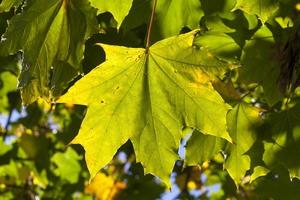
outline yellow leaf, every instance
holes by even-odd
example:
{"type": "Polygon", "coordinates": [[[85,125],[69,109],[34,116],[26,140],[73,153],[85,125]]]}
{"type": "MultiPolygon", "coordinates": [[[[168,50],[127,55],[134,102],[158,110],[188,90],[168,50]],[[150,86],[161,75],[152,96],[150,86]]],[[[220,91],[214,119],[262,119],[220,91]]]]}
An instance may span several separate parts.
{"type": "Polygon", "coordinates": [[[106,176],[106,175],[102,173],[98,173],[89,185],[87,185],[85,189],[85,193],[94,195],[97,199],[98,200],[112,200],[117,199],[118,196],[121,191],[126,188],[126,184],[122,182],[116,180],[109,176],[106,176]]]}

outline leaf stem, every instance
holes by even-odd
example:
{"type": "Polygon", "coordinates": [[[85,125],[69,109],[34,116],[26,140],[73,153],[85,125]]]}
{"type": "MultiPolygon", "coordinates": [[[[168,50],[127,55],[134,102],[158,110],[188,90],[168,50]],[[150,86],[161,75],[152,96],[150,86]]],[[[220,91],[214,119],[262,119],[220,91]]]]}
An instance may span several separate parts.
{"type": "Polygon", "coordinates": [[[151,35],[152,26],[154,19],[155,12],[157,1],[158,0],[154,0],[153,6],[152,9],[151,16],[147,31],[146,46],[146,53],[148,53],[150,45],[150,41],[151,35]]]}

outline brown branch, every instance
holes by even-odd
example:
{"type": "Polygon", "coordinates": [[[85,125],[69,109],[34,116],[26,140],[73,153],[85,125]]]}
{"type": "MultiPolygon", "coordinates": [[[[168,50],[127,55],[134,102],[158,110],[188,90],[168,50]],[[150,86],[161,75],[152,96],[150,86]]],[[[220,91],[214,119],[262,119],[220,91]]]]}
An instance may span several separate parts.
{"type": "Polygon", "coordinates": [[[154,19],[155,11],[157,3],[157,0],[154,0],[152,11],[150,21],[148,27],[147,33],[146,46],[146,53],[148,53],[150,45],[150,42],[152,27],[154,19]]]}

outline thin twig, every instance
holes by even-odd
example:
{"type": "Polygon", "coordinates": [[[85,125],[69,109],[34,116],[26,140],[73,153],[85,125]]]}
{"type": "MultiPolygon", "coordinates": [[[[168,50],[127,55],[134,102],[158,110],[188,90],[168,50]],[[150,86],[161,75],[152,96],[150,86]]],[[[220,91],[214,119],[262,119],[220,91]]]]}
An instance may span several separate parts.
{"type": "Polygon", "coordinates": [[[146,52],[148,53],[150,45],[150,41],[151,35],[152,26],[154,19],[155,12],[157,1],[158,0],[154,0],[152,11],[150,21],[148,27],[147,33],[146,46],[146,52]]]}
{"type": "Polygon", "coordinates": [[[256,87],[251,88],[251,90],[246,92],[245,94],[241,95],[240,99],[242,100],[243,99],[253,92],[255,91],[255,90],[259,85],[254,86],[256,87]]]}

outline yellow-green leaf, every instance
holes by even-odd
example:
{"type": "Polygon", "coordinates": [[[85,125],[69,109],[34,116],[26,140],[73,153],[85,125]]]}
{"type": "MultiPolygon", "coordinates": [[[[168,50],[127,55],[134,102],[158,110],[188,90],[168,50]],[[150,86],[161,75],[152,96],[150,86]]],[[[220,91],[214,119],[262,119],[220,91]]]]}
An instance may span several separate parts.
{"type": "Polygon", "coordinates": [[[228,149],[229,155],[225,162],[225,167],[231,177],[232,177],[236,184],[240,183],[245,175],[246,171],[250,169],[250,161],[251,161],[249,156],[245,154],[251,147],[254,143],[256,139],[256,128],[258,124],[259,120],[259,109],[243,103],[237,105],[228,113],[227,118],[227,122],[229,133],[233,140],[234,144],[230,144],[228,149]]]}
{"type": "Polygon", "coordinates": [[[280,164],[287,168],[290,174],[291,178],[295,177],[300,178],[300,162],[299,158],[300,148],[299,149],[300,143],[300,104],[297,102],[293,107],[281,112],[272,114],[270,117],[270,122],[272,126],[271,132],[273,141],[269,141],[264,143],[265,153],[264,151],[263,158],[264,162],[266,163],[268,167],[273,168],[276,164],[280,164]]]}
{"type": "Polygon", "coordinates": [[[133,0],[90,0],[92,5],[93,6],[98,9],[98,13],[111,12],[118,24],[118,28],[120,27],[124,19],[128,14],[131,7],[132,3],[133,0]]]}
{"type": "MultiPolygon", "coordinates": [[[[91,7],[88,0],[40,0],[38,1],[29,1],[21,14],[16,15],[9,21],[9,26],[0,43],[0,56],[5,56],[16,53],[18,51],[22,50],[24,54],[23,68],[21,73],[19,87],[21,88],[23,101],[26,104],[33,102],[39,97],[43,97],[48,100],[51,95],[50,86],[57,86],[51,80],[51,71],[55,71],[62,66],[61,73],[67,73],[72,78],[66,82],[72,80],[80,70],[80,64],[83,57],[84,43],[86,39],[95,33],[97,24],[96,19],[96,10],[91,7]],[[70,65],[71,69],[64,66],[70,65]],[[66,63],[64,65],[57,63],[66,63]]],[[[52,80],[57,80],[53,76],[52,80]]]]}
{"type": "Polygon", "coordinates": [[[158,30],[161,30],[160,34],[165,37],[169,37],[178,34],[183,27],[188,27],[192,29],[198,28],[201,18],[204,14],[201,8],[201,2],[198,0],[162,0],[158,2],[157,6],[156,11],[158,21],[156,21],[158,30]]]}
{"type": "Polygon", "coordinates": [[[197,30],[189,33],[163,40],[150,47],[149,51],[141,48],[131,48],[101,44],[106,53],[106,61],[76,83],[64,96],[60,98],[59,102],[80,104],[88,106],[88,110],[78,135],[72,143],[79,143],[85,148],[87,164],[92,177],[104,166],[110,161],[120,146],[128,140],[132,142],[135,150],[137,161],[142,163],[146,173],[151,173],[160,177],[165,183],[169,184],[169,176],[175,162],[178,158],[177,152],[182,134],[182,128],[186,126],[195,128],[203,133],[225,138],[231,140],[226,130],[226,114],[229,107],[212,87],[211,81],[217,75],[223,74],[228,67],[227,63],[221,61],[204,48],[196,48],[193,44],[197,30]]]}
{"type": "Polygon", "coordinates": [[[241,60],[242,67],[240,69],[240,75],[239,79],[243,82],[249,84],[253,83],[257,83],[263,86],[264,92],[264,96],[269,104],[273,105],[282,99],[282,95],[279,90],[278,82],[280,71],[280,60],[276,54],[278,50],[272,33],[266,26],[263,26],[255,33],[251,39],[247,41],[243,49],[241,60]]]}
{"type": "Polygon", "coordinates": [[[78,161],[80,158],[76,151],[69,147],[65,152],[59,152],[55,153],[51,159],[51,161],[56,165],[56,169],[55,167],[54,170],[55,175],[59,176],[63,179],[73,184],[77,182],[78,182],[79,176],[79,175],[81,168],[80,164],[78,161]]]}
{"type": "Polygon", "coordinates": [[[218,152],[220,152],[225,142],[221,138],[209,135],[205,135],[197,131],[195,131],[192,135],[190,139],[188,141],[186,147],[186,165],[195,165],[202,164],[203,162],[211,160],[218,152]]]}
{"type": "Polygon", "coordinates": [[[256,166],[255,168],[254,166],[253,173],[251,175],[250,179],[250,183],[254,181],[258,178],[266,175],[270,172],[270,170],[264,167],[260,166],[256,166]]]}
{"type": "Polygon", "coordinates": [[[0,12],[9,12],[10,9],[14,7],[17,7],[22,4],[23,1],[21,0],[2,0],[2,2],[0,4],[0,12]]]}
{"type": "Polygon", "coordinates": [[[237,3],[234,9],[239,9],[245,12],[250,14],[254,14],[258,16],[260,20],[264,23],[270,18],[279,7],[279,5],[278,0],[237,0],[237,3]]]}
{"type": "MultiPolygon", "coordinates": [[[[199,28],[200,21],[204,14],[201,8],[201,4],[200,0],[158,0],[157,5],[155,11],[155,15],[152,32],[152,40],[155,41],[169,37],[179,34],[182,28],[187,27],[191,29],[199,28]]],[[[150,18],[152,6],[153,1],[139,0],[134,0],[133,3],[132,8],[130,11],[123,24],[123,28],[127,30],[140,26],[142,24],[148,24],[150,18]]]]}

